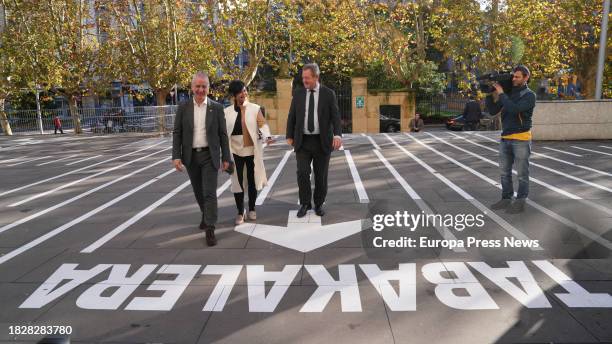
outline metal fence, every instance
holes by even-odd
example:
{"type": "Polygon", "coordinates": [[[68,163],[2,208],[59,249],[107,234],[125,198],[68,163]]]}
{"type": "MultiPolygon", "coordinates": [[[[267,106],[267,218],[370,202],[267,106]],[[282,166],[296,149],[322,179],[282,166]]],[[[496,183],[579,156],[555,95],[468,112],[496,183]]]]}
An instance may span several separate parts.
{"type": "MultiPolygon", "coordinates": [[[[469,100],[469,98],[463,95],[455,93],[446,93],[438,95],[417,94],[416,99],[416,112],[420,114],[426,123],[443,123],[446,118],[457,116],[463,112],[465,105],[469,100]]],[[[481,103],[481,107],[484,111],[484,99],[480,101],[481,103]]]]}
{"type": "MultiPolygon", "coordinates": [[[[172,131],[176,109],[176,105],[168,105],[165,106],[119,107],[97,108],[81,108],[77,109],[81,124],[82,133],[105,134],[110,134],[128,132],[168,132],[172,131]]],[[[69,108],[61,109],[42,109],[40,119],[36,110],[9,110],[5,112],[9,124],[14,135],[24,135],[41,134],[41,125],[43,134],[51,134],[55,133],[54,119],[57,115],[60,120],[62,131],[74,133],[74,122],[69,108]]],[[[0,129],[4,135],[3,128],[0,129]]]]}
{"type": "Polygon", "coordinates": [[[350,81],[341,84],[335,89],[340,113],[342,130],[343,133],[352,133],[352,89],[351,85],[350,81]]]}

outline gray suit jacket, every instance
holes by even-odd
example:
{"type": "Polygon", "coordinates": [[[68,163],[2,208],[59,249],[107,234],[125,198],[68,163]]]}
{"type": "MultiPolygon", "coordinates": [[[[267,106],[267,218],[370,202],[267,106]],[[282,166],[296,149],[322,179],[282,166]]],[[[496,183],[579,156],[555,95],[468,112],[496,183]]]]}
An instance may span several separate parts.
{"type": "MultiPolygon", "coordinates": [[[[205,122],[207,139],[213,165],[217,170],[220,166],[220,160],[230,162],[231,160],[224,110],[222,105],[208,98],[208,102],[205,122]]],[[[193,97],[178,104],[174,125],[173,138],[172,160],[181,159],[184,166],[189,166],[191,162],[192,152],[194,117],[194,112],[193,97]]]]}

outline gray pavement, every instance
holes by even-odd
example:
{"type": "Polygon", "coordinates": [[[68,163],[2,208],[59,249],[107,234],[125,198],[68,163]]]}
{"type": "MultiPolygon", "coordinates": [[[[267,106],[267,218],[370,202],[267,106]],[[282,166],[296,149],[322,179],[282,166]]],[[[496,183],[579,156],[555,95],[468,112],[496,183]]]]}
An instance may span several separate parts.
{"type": "Polygon", "coordinates": [[[612,342],[612,141],[533,142],[529,204],[523,214],[513,215],[487,208],[500,197],[496,132],[458,133],[440,130],[414,134],[345,135],[343,150],[332,153],[325,216],[297,219],[291,212],[297,210],[296,160],[282,139],[265,149],[265,164],[270,183],[257,208],[257,221],[234,227],[235,206],[226,174],[219,174],[219,201],[218,246],[208,248],[198,227],[200,216],[186,173],[171,172],[169,137],[148,136],[82,137],[58,136],[0,137],[0,343],[36,343],[46,335],[26,333],[40,330],[68,331],[72,343],[398,343],[469,342],[473,343],[612,342]],[[415,215],[430,213],[464,219],[467,215],[483,217],[482,227],[457,228],[453,223],[419,225],[414,231],[388,223],[382,231],[373,231],[374,215],[400,211],[415,215]],[[473,244],[462,249],[419,244],[425,239],[443,246],[443,240],[473,244]],[[375,242],[391,245],[411,240],[420,243],[413,247],[375,247],[375,242]]]}

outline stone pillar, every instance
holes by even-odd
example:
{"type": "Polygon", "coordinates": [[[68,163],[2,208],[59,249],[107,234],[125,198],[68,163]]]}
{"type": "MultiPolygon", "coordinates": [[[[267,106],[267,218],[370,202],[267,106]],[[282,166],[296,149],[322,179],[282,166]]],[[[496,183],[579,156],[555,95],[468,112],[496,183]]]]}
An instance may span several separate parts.
{"type": "Polygon", "coordinates": [[[287,119],[290,106],[292,98],[292,79],[278,78],[276,80],[277,94],[276,92],[277,113],[276,124],[277,132],[274,134],[283,135],[286,133],[287,119]]]}
{"type": "Polygon", "coordinates": [[[416,107],[416,99],[415,92],[411,91],[407,91],[403,97],[401,104],[401,115],[400,119],[401,129],[403,132],[407,132],[410,130],[409,125],[410,120],[415,117],[416,107]]]}
{"type": "Polygon", "coordinates": [[[386,97],[377,92],[368,93],[368,101],[366,105],[366,113],[367,133],[380,133],[380,105],[385,104],[385,99],[386,97]]]}
{"type": "Polygon", "coordinates": [[[351,78],[352,96],[352,133],[364,133],[368,132],[367,113],[368,98],[367,85],[367,77],[355,77],[351,78]],[[363,107],[357,109],[357,97],[363,97],[364,101],[363,107]]]}

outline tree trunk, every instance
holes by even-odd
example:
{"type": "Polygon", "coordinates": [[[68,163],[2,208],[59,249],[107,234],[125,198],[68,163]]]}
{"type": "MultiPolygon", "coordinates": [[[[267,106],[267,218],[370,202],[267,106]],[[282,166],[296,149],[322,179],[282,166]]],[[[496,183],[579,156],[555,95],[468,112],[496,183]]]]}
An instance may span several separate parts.
{"type": "Polygon", "coordinates": [[[498,61],[495,61],[495,53],[498,49],[497,38],[496,26],[498,25],[499,9],[499,0],[493,0],[491,4],[491,10],[488,17],[489,30],[488,35],[488,41],[486,45],[490,60],[485,61],[484,69],[489,70],[496,69],[498,61]]]}
{"type": "Polygon", "coordinates": [[[13,135],[8,118],[4,110],[5,104],[5,98],[0,98],[0,123],[4,132],[6,136],[11,136],[13,135]]]}
{"type": "Polygon", "coordinates": [[[586,48],[579,53],[580,58],[576,59],[581,63],[576,67],[578,79],[581,84],[581,93],[585,99],[592,99],[595,97],[597,65],[598,55],[598,50],[594,48],[586,48]]]}
{"type": "Polygon", "coordinates": [[[8,118],[6,115],[6,112],[4,112],[4,104],[5,98],[0,98],[0,125],[2,125],[2,130],[4,131],[4,135],[8,136],[12,136],[13,135],[13,131],[11,128],[11,123],[9,123],[8,118]]]}
{"type": "Polygon", "coordinates": [[[77,134],[81,134],[82,132],[81,123],[81,119],[78,110],[77,100],[76,96],[73,95],[69,97],[70,100],[69,105],[71,116],[73,123],[74,133],[77,134]]]}
{"type": "Polygon", "coordinates": [[[166,107],[165,109],[166,102],[166,98],[169,93],[169,91],[165,89],[156,89],[154,91],[156,99],[158,119],[158,129],[161,134],[167,131],[166,124],[166,107]]]}

